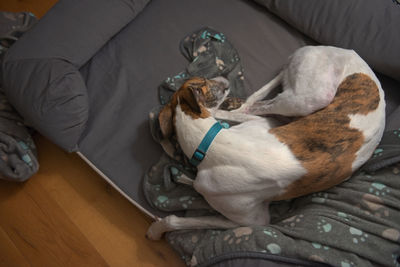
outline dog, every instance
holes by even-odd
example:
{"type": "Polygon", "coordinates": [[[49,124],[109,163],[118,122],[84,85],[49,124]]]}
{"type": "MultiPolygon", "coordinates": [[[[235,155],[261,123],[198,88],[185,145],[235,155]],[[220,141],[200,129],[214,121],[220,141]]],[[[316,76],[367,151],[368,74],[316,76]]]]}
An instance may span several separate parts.
{"type": "Polygon", "coordinates": [[[384,93],[378,79],[368,65],[353,51],[329,46],[307,46],[299,49],[289,58],[289,62],[275,78],[248,98],[238,110],[228,112],[217,109],[228,95],[228,82],[223,77],[209,80],[201,78],[193,78],[186,81],[159,114],[160,125],[163,136],[167,140],[174,132],[184,153],[199,169],[192,185],[221,216],[183,218],[172,215],[159,219],[151,225],[147,233],[147,237],[154,240],[159,240],[164,232],[182,229],[231,228],[241,226],[267,225],[270,219],[268,207],[271,201],[290,199],[330,188],[347,179],[369,159],[381,139],[385,123],[385,108],[384,93]],[[282,125],[263,115],[276,114],[298,118],[289,123],[282,125]],[[216,118],[242,122],[227,129],[219,127],[216,118]],[[278,84],[282,84],[283,91],[271,100],[263,100],[278,84]]]}

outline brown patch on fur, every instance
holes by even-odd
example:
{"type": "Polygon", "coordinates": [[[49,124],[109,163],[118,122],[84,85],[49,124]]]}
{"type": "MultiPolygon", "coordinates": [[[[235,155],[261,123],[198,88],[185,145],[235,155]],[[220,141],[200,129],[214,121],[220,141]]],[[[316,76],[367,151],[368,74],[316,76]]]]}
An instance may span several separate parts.
{"type": "Polygon", "coordinates": [[[364,142],[363,134],[359,130],[350,127],[350,121],[349,114],[361,114],[365,115],[374,110],[378,107],[380,100],[379,91],[375,82],[368,76],[364,74],[358,73],[349,76],[340,84],[334,99],[326,108],[288,124],[283,126],[271,129],[270,133],[274,134],[281,142],[286,144],[307,171],[307,174],[289,185],[285,193],[274,198],[274,200],[280,200],[293,198],[329,188],[338,184],[352,175],[352,164],[356,158],[356,153],[360,149],[364,142]]]}
{"type": "Polygon", "coordinates": [[[187,81],[181,86],[179,90],[175,92],[171,98],[170,102],[166,104],[159,114],[159,118],[160,128],[162,133],[165,138],[169,138],[173,133],[175,122],[175,114],[177,105],[180,104],[182,111],[186,114],[192,117],[193,119],[204,118],[211,116],[210,112],[204,107],[202,103],[202,99],[198,99],[193,90],[198,88],[203,91],[202,87],[206,87],[207,80],[200,78],[195,77],[187,81]]]}
{"type": "Polygon", "coordinates": [[[174,105],[173,109],[175,110],[177,105],[180,104],[182,111],[186,114],[192,117],[193,119],[204,118],[211,116],[210,112],[204,107],[202,102],[198,98],[192,90],[194,90],[187,85],[191,83],[186,82],[177,92],[172,98],[171,105],[174,105]]]}

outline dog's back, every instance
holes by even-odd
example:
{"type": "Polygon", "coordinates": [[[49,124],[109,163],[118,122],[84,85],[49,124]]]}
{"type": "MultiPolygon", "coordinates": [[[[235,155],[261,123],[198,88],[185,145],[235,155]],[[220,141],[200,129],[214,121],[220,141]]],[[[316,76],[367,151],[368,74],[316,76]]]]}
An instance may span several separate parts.
{"type": "Polygon", "coordinates": [[[276,136],[280,142],[286,144],[307,171],[306,175],[291,183],[284,193],[275,198],[275,200],[292,198],[329,188],[350,177],[354,170],[358,169],[372,154],[382,135],[385,116],[384,111],[384,101],[380,86],[368,75],[361,73],[355,73],[346,77],[339,86],[333,101],[326,108],[286,125],[271,129],[270,133],[276,136]]]}

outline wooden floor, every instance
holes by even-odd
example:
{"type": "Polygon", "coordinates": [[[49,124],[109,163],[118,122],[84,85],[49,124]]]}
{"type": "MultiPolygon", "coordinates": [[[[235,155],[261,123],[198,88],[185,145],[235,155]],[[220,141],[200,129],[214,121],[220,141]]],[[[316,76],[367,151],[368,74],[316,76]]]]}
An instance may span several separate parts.
{"type": "MultiPolygon", "coordinates": [[[[143,214],[109,185],[75,154],[70,154],[63,151],[42,136],[38,135],[34,137],[38,148],[40,168],[39,172],[27,182],[20,184],[0,181],[0,266],[180,266],[184,265],[179,257],[168,245],[164,240],[156,242],[145,239],[145,233],[151,220],[143,214]]],[[[40,18],[57,0],[0,0],[0,11],[30,11],[40,18]]]]}

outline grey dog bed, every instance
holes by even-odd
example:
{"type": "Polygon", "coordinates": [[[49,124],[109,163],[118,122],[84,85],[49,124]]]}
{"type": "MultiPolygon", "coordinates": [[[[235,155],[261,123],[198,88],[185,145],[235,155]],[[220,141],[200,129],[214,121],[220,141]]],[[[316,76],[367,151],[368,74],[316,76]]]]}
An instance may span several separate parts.
{"type": "MultiPolygon", "coordinates": [[[[144,197],[141,184],[142,177],[162,155],[162,148],[152,139],[148,123],[148,112],[159,104],[157,88],[166,78],[179,73],[187,67],[188,61],[179,50],[179,42],[187,34],[207,26],[222,32],[229,40],[237,51],[243,67],[245,95],[250,94],[275,76],[296,49],[307,44],[323,44],[355,49],[380,75],[387,101],[387,130],[399,129],[400,105],[399,81],[400,65],[398,51],[400,35],[396,34],[400,18],[400,7],[393,1],[354,0],[350,1],[323,1],[313,0],[297,1],[205,0],[201,1],[187,0],[113,0],[60,0],[51,11],[47,14],[7,52],[2,65],[2,82],[7,98],[29,124],[67,151],[76,152],[126,197],[150,216],[163,216],[170,213],[163,210],[153,208],[144,197]]],[[[295,253],[287,256],[310,261],[307,257],[295,253]]],[[[258,258],[251,254],[242,257],[249,259],[258,258]]],[[[397,195],[392,201],[397,205],[400,201],[397,195]]],[[[179,252],[187,258],[192,252],[179,252]]],[[[265,255],[272,255],[267,251],[262,254],[265,261],[265,255]]],[[[270,257],[269,261],[283,261],[270,257]]],[[[359,258],[364,256],[351,252],[359,258]]],[[[397,259],[391,259],[392,266],[397,259]]]]}

